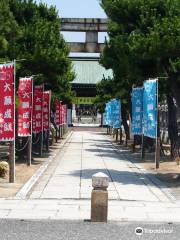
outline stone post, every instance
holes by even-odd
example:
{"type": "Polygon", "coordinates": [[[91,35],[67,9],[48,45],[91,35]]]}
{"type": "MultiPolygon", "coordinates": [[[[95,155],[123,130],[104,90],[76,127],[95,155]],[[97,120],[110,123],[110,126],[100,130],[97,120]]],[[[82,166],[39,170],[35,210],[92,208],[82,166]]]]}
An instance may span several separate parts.
{"type": "Polygon", "coordinates": [[[97,173],[92,176],[92,183],[93,189],[91,195],[91,222],[107,222],[108,210],[108,193],[107,189],[109,184],[109,177],[105,174],[101,172],[97,173]]]}

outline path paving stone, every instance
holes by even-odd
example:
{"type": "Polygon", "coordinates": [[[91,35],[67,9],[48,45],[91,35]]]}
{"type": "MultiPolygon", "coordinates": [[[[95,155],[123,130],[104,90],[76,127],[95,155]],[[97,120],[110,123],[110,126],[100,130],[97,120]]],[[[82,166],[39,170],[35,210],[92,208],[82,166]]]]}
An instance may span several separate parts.
{"type": "Polygon", "coordinates": [[[34,189],[30,197],[31,199],[35,198],[62,199],[81,199],[90,198],[91,194],[91,181],[92,175],[100,171],[105,173],[110,176],[109,199],[137,201],[169,201],[166,195],[147,178],[140,173],[139,174],[139,169],[124,157],[123,153],[119,154],[115,149],[110,140],[103,132],[83,131],[74,131],[69,140],[65,145],[58,157],[59,159],[56,163],[56,165],[48,174],[41,178],[39,182],[34,189]]]}
{"type": "Polygon", "coordinates": [[[128,158],[128,154],[121,151],[117,151],[110,139],[103,131],[93,131],[93,127],[91,131],[74,131],[70,138],[63,147],[59,154],[49,166],[45,173],[41,177],[31,192],[26,199],[0,199],[0,218],[45,219],[80,219],[82,220],[90,218],[90,201],[92,186],[91,180],[92,175],[100,171],[105,173],[110,177],[109,192],[109,210],[108,219],[118,221],[139,221],[171,221],[180,222],[180,204],[174,201],[160,188],[152,182],[148,175],[128,158]]]}

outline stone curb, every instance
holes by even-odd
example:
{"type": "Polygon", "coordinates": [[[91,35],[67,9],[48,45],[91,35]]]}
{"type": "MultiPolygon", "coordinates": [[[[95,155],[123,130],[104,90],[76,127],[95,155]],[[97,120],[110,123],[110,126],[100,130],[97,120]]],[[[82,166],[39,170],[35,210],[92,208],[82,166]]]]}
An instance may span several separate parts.
{"type": "Polygon", "coordinates": [[[54,160],[61,150],[61,149],[66,143],[68,141],[72,134],[72,131],[70,131],[68,135],[67,135],[65,140],[60,144],[60,149],[56,152],[58,153],[54,154],[51,156],[49,158],[34,174],[23,186],[17,193],[15,197],[12,198],[15,199],[25,199],[28,193],[39,179],[48,167],[53,160],[54,160]]]}

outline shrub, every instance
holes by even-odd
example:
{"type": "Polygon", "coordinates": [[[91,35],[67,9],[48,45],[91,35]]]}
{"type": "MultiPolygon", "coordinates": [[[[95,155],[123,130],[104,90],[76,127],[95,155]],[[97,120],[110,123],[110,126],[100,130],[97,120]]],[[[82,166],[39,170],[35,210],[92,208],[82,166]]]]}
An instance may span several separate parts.
{"type": "Polygon", "coordinates": [[[3,177],[1,178],[5,177],[8,171],[8,163],[4,161],[1,161],[0,164],[0,177],[3,177]]]}

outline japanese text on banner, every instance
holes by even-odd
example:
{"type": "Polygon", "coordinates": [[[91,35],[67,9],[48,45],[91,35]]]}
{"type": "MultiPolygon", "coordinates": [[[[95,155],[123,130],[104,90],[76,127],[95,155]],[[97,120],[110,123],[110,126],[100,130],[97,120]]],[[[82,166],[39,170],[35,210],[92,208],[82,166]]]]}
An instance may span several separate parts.
{"type": "Polygon", "coordinates": [[[60,110],[61,106],[60,100],[56,99],[55,104],[55,123],[58,127],[59,126],[61,122],[60,116],[61,112],[60,114],[61,108],[60,110]]]}
{"type": "Polygon", "coordinates": [[[18,97],[19,102],[18,109],[18,136],[24,137],[32,135],[31,134],[31,124],[32,106],[32,78],[22,78],[19,80],[18,97]]]}
{"type": "Polygon", "coordinates": [[[50,104],[51,98],[50,100],[51,96],[50,91],[47,91],[45,92],[44,93],[43,109],[43,125],[44,131],[45,131],[49,130],[50,126],[50,104]]]}
{"type": "Polygon", "coordinates": [[[105,111],[104,115],[105,119],[105,124],[108,125],[109,125],[109,116],[108,111],[109,103],[106,103],[105,111]]]}
{"type": "Polygon", "coordinates": [[[112,105],[110,100],[106,105],[106,124],[110,126],[112,126],[112,105]]]}
{"type": "Polygon", "coordinates": [[[62,116],[61,124],[64,124],[64,119],[65,121],[64,117],[65,119],[64,109],[65,111],[64,106],[65,105],[61,105],[61,118],[62,116]]]}
{"type": "Polygon", "coordinates": [[[108,102],[107,105],[107,116],[106,114],[107,118],[107,123],[110,127],[111,123],[111,117],[112,119],[111,110],[111,102],[108,102]]]}
{"type": "Polygon", "coordinates": [[[8,64],[1,64],[0,67],[0,116],[0,141],[13,141],[14,139],[14,103],[15,105],[14,96],[14,65],[15,64],[12,63],[8,64]]]}
{"type": "Polygon", "coordinates": [[[137,135],[142,135],[142,129],[143,111],[143,88],[133,88],[132,93],[132,134],[137,135]]]}
{"type": "Polygon", "coordinates": [[[67,123],[67,106],[66,105],[62,105],[62,119],[63,119],[62,123],[65,124],[67,123]]]}
{"type": "Polygon", "coordinates": [[[60,101],[60,125],[64,124],[63,123],[63,106],[60,101]]]}
{"type": "Polygon", "coordinates": [[[152,138],[156,138],[157,132],[157,120],[156,116],[157,112],[157,79],[155,79],[153,80],[145,81],[144,84],[144,90],[143,105],[143,109],[144,127],[144,135],[152,138]]]}
{"type": "Polygon", "coordinates": [[[112,107],[112,127],[115,129],[117,129],[121,127],[121,104],[120,100],[114,99],[111,101],[112,107]]]}
{"type": "Polygon", "coordinates": [[[43,85],[38,85],[40,86],[35,86],[34,90],[33,103],[33,133],[38,133],[42,132],[43,116],[43,85]]]}
{"type": "Polygon", "coordinates": [[[68,113],[67,105],[65,105],[65,124],[67,124],[67,111],[68,113]]]}

